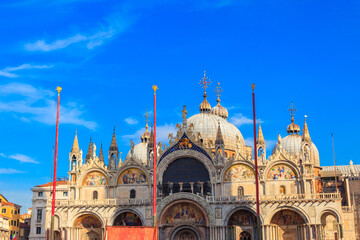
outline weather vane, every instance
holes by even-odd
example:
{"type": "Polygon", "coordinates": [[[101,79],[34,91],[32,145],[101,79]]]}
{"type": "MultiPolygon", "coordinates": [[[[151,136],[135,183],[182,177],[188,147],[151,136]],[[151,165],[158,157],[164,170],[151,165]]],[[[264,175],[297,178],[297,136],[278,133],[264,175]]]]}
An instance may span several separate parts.
{"type": "Polygon", "coordinates": [[[201,87],[204,88],[205,93],[206,91],[206,90],[211,83],[210,78],[209,80],[207,76],[206,78],[206,71],[204,71],[204,77],[201,79],[199,84],[203,86],[201,87]]]}
{"type": "Polygon", "coordinates": [[[216,93],[218,100],[220,96],[223,91],[224,90],[220,87],[220,83],[218,82],[216,87],[215,88],[214,92],[216,93]]]}
{"type": "Polygon", "coordinates": [[[288,110],[289,114],[290,112],[292,123],[294,121],[294,117],[296,110],[296,109],[292,101],[291,104],[288,110]]]}

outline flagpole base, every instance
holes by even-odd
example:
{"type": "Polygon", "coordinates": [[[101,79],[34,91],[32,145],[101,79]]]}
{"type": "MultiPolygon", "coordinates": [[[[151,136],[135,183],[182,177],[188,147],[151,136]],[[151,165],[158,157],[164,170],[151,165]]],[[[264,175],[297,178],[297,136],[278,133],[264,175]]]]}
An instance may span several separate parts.
{"type": "Polygon", "coordinates": [[[54,217],[52,214],[51,218],[50,233],[50,240],[54,240],[54,217]]]}
{"type": "Polygon", "coordinates": [[[157,220],[156,216],[157,215],[153,216],[153,226],[156,227],[157,225],[157,220]]]}

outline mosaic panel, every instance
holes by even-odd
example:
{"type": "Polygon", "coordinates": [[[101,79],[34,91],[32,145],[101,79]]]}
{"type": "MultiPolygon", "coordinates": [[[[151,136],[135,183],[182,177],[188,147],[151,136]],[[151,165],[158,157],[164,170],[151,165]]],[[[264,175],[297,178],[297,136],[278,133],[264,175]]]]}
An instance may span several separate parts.
{"type": "Polygon", "coordinates": [[[239,164],[232,166],[225,172],[224,177],[224,181],[227,182],[236,182],[240,181],[249,180],[255,179],[254,175],[254,171],[248,166],[242,164],[239,164]]]}
{"type": "Polygon", "coordinates": [[[230,226],[252,226],[256,225],[256,219],[255,215],[248,211],[244,210],[242,210],[235,212],[230,218],[228,224],[230,226]]]}
{"type": "Polygon", "coordinates": [[[165,214],[165,215],[163,219],[163,224],[177,224],[181,222],[191,222],[196,224],[203,225],[205,224],[205,218],[203,214],[200,209],[196,206],[192,204],[188,203],[180,203],[173,205],[165,214]]]}
{"type": "Polygon", "coordinates": [[[267,179],[279,180],[283,180],[296,179],[296,175],[292,169],[289,166],[281,164],[280,165],[276,165],[272,167],[269,171],[267,175],[267,179]]]}
{"type": "Polygon", "coordinates": [[[100,172],[91,172],[87,174],[83,181],[83,185],[86,186],[102,186],[107,185],[107,180],[105,176],[105,175],[100,172]]]}
{"type": "Polygon", "coordinates": [[[122,172],[118,180],[118,184],[142,184],[147,183],[147,179],[145,173],[139,169],[135,168],[131,168],[122,172]]]}
{"type": "Polygon", "coordinates": [[[293,211],[289,210],[283,210],[281,211],[280,211],[273,216],[271,222],[272,224],[283,225],[295,225],[304,224],[305,222],[303,218],[297,213],[293,211]]]}

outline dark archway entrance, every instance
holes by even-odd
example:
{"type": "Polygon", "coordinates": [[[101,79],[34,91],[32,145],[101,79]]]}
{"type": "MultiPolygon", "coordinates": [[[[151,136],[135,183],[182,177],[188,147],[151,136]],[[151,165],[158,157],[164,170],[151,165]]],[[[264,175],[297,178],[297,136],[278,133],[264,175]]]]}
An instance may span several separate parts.
{"type": "Polygon", "coordinates": [[[228,235],[230,239],[243,240],[252,240],[256,230],[257,222],[256,216],[251,212],[247,210],[243,209],[242,209],[233,213],[230,217],[228,221],[228,235]]]}
{"type": "Polygon", "coordinates": [[[191,158],[180,158],[171,163],[165,171],[163,176],[162,193],[165,196],[171,193],[183,192],[198,193],[205,194],[203,195],[211,194],[211,188],[210,179],[208,171],[204,165],[199,161],[195,159],[191,158]]]}
{"type": "Polygon", "coordinates": [[[132,212],[123,212],[115,218],[113,226],[142,226],[142,222],[139,216],[136,214],[132,212]]]}

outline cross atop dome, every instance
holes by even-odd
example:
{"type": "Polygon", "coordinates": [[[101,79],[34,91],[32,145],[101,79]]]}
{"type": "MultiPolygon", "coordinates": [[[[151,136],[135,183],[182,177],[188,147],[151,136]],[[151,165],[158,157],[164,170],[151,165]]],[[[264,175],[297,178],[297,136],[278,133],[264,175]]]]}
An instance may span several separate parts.
{"type": "Polygon", "coordinates": [[[146,125],[148,125],[149,119],[151,116],[151,114],[148,110],[148,108],[144,114],[144,118],[145,118],[146,125]]]}
{"type": "Polygon", "coordinates": [[[218,82],[216,87],[215,88],[214,92],[216,93],[217,97],[217,102],[220,102],[220,96],[223,91],[224,90],[220,87],[220,83],[218,82]]]}
{"type": "Polygon", "coordinates": [[[293,103],[292,101],[291,104],[289,108],[288,109],[289,114],[290,112],[291,117],[291,121],[294,122],[294,117],[296,110],[296,108],[294,104],[293,103]]]}
{"type": "Polygon", "coordinates": [[[206,76],[206,72],[204,69],[204,77],[200,80],[199,84],[203,86],[201,87],[204,88],[204,92],[206,93],[206,89],[208,88],[211,83],[210,79],[207,77],[206,76]]]}

